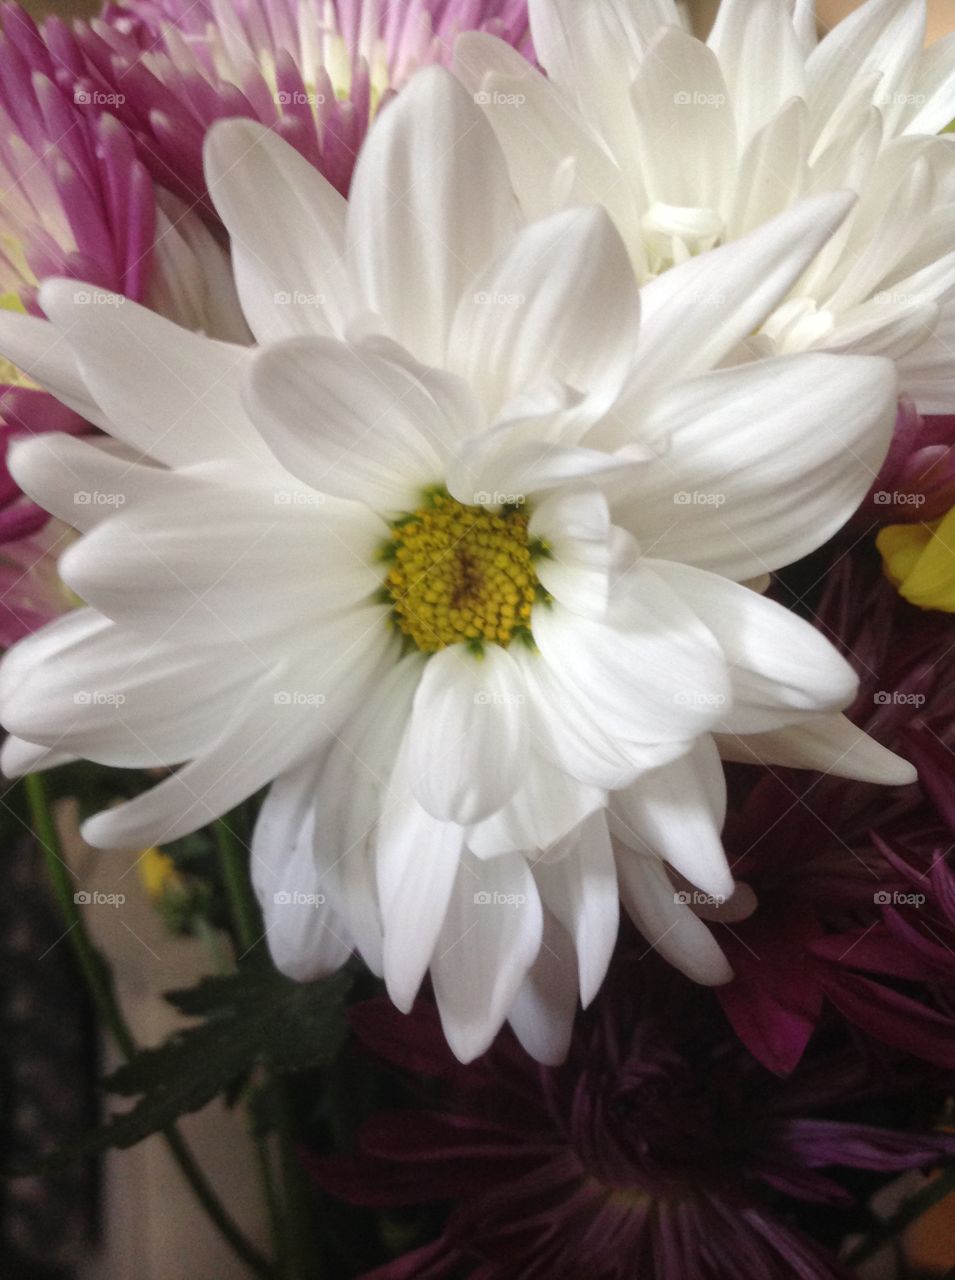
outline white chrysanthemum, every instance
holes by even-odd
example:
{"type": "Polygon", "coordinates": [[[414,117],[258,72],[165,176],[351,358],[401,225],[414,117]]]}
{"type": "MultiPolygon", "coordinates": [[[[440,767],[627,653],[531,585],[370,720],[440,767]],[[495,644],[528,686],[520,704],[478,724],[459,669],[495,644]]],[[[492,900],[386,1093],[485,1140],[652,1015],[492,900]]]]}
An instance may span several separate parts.
{"type": "Polygon", "coordinates": [[[507,153],[521,202],[531,217],[582,203],[602,203],[621,231],[640,279],[647,280],[693,255],[739,238],[812,193],[843,188],[860,196],[855,210],[761,326],[759,340],[747,345],[758,354],[820,350],[886,355],[898,364],[901,384],[924,412],[951,412],[955,404],[955,249],[955,136],[934,137],[955,115],[955,34],[923,51],[926,0],[870,0],[816,42],[813,0],[723,0],[706,44],[684,30],[674,0],[530,0],[532,34],[547,80],[503,43],[485,35],[464,35],[457,44],[457,70],[482,102],[507,153]]]}
{"type": "Polygon", "coordinates": [[[506,1017],[539,1057],[559,1057],[579,989],[586,1002],[598,988],[618,929],[618,894],[651,943],[702,982],[726,980],[727,964],[680,884],[722,900],[734,891],[720,839],[725,793],[716,733],[741,750],[756,737],[761,755],[904,782],[912,771],[837,715],[856,687],[850,668],[809,624],[741,584],[815,548],[850,515],[881,463],[894,415],[895,375],[888,360],[808,354],[710,372],[790,287],[848,206],[843,196],[819,197],[741,242],[680,267],[639,293],[622,241],[601,209],[569,210],[521,229],[503,154],[480,110],[446,71],[424,71],[380,119],[361,158],[349,205],[288,145],[250,121],[218,125],[207,145],[208,182],[231,235],[239,294],[258,348],[231,347],[188,332],[135,305],[78,304],[72,283],[49,282],[41,296],[49,321],[3,317],[0,349],[115,437],[107,448],[60,436],[20,445],[13,466],[26,491],[85,533],[61,561],[62,577],[89,605],[13,649],[0,672],[8,771],[79,755],[112,766],[184,765],[147,794],[92,818],[84,832],[95,845],[136,848],[186,834],[271,782],[252,846],[252,867],[277,964],[301,979],[334,969],[356,947],[407,1009],[429,967],[449,1042],[464,1060],[484,1050],[506,1017]]]}

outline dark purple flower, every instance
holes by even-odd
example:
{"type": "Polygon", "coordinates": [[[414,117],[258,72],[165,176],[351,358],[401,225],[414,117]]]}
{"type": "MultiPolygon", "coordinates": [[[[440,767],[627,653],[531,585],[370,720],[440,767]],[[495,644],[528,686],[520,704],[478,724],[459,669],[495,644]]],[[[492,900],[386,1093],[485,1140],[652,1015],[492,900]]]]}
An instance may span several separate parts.
{"type": "MultiPolygon", "coordinates": [[[[441,1110],[411,1110],[375,1116],[364,1128],[356,1157],[321,1162],[315,1171],[322,1186],[355,1204],[383,1206],[453,1202],[439,1240],[371,1273],[378,1280],[624,1280],[642,1274],[664,1280],[792,1280],[827,1280],[852,1274],[794,1223],[803,1205],[852,1206],[843,1170],[868,1170],[883,1174],[921,1167],[955,1152],[955,1136],[931,1132],[912,1133],[858,1122],[846,1115],[847,1105],[889,1100],[913,1086],[849,1047],[818,1050],[784,1081],[758,1064],[728,1030],[712,992],[695,986],[656,960],[620,955],[596,1004],[579,1018],[568,1059],[561,1068],[538,1067],[506,1036],[479,1062],[463,1069],[449,1057],[432,1006],[422,1000],[406,1019],[381,1000],[355,1009],[356,1031],[379,1055],[420,1077],[440,1076],[441,1110]]],[[[940,1085],[923,1073],[917,1083],[940,1085]]]]}
{"type": "Polygon", "coordinates": [[[724,929],[720,941],[736,976],[718,995],[748,1049],[770,1068],[784,1074],[796,1065],[825,1010],[833,1007],[872,1038],[941,1065],[955,1068],[955,873],[947,860],[952,844],[955,725],[955,638],[946,615],[923,613],[904,602],[882,576],[876,557],[856,552],[827,569],[824,594],[812,616],[857,668],[861,690],[850,715],[859,726],[918,765],[921,784],[891,791],[864,783],[776,768],[737,777],[737,803],[731,807],[725,838],[735,876],[754,890],[760,906],[750,918],[724,929]]]}

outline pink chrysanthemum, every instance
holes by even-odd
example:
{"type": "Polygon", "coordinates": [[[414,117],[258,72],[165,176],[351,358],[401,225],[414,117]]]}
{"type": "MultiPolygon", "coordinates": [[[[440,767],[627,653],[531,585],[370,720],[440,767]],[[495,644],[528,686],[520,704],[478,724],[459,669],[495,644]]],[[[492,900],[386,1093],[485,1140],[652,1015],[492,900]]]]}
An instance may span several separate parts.
{"type": "Polygon", "coordinates": [[[238,116],[258,119],[284,136],[342,192],[347,191],[359,147],[378,108],[422,65],[450,62],[456,35],[467,30],[489,31],[518,48],[527,44],[526,0],[271,0],[129,0],[107,8],[102,19],[70,28],[53,20],[44,27],[49,46],[69,71],[62,74],[90,94],[101,94],[105,108],[114,112],[138,136],[141,157],[158,180],[191,202],[200,200],[208,206],[201,156],[203,138],[214,120],[238,116]]]}

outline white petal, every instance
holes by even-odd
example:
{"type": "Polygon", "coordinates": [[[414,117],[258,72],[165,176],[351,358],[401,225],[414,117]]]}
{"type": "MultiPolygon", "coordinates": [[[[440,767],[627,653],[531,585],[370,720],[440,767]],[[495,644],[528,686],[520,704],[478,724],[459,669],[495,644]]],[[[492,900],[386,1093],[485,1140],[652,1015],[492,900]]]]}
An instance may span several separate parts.
{"type": "Polygon", "coordinates": [[[720,837],[726,810],[726,785],[719,754],[710,736],[701,737],[690,751],[672,763],[643,774],[635,784],[610,796],[611,829],[615,838],[642,855],[653,855],[665,860],[699,889],[715,898],[728,899],[733,892],[733,882],[720,837]]]}
{"type": "Polygon", "coordinates": [[[774,732],[754,735],[718,735],[717,742],[723,759],[795,768],[805,768],[879,785],[904,786],[917,780],[917,772],[911,764],[879,744],[842,715],[816,716],[804,723],[774,732]]]}
{"type": "Polygon", "coordinates": [[[568,835],[553,852],[553,857],[535,864],[534,874],[542,900],[573,938],[578,958],[581,1000],[585,1008],[595,996],[605,975],[616,942],[619,920],[618,893],[614,859],[604,813],[596,813],[568,835]]]}
{"type": "Polygon", "coordinates": [[[519,785],[519,769],[526,749],[527,727],[523,707],[525,700],[519,667],[504,648],[489,643],[478,656],[462,645],[449,646],[429,658],[415,697],[411,731],[411,764],[414,792],[421,805],[437,819],[466,825],[481,820],[505,805],[519,785]]]}
{"type": "Polygon", "coordinates": [[[730,732],[755,733],[775,729],[807,712],[840,709],[853,700],[859,684],[853,669],[819,630],[786,608],[745,587],[687,565],[655,561],[654,568],[687,603],[715,635],[730,665],[732,698],[720,724],[730,732]]]}
{"type": "Polygon", "coordinates": [[[641,293],[642,316],[637,368],[626,398],[637,411],[649,391],[712,369],[754,330],[782,299],[846,215],[855,198],[847,192],[835,192],[805,200],[741,239],[703,254],[669,270],[645,286],[641,293]]]}
{"type": "Polygon", "coordinates": [[[805,95],[804,57],[795,31],[786,0],[722,0],[707,43],[717,55],[731,95],[741,147],[788,101],[805,95]]]}
{"type": "Polygon", "coordinates": [[[680,29],[663,29],[636,70],[630,90],[637,127],[633,133],[632,144],[645,186],[648,204],[723,210],[729,177],[734,171],[736,151],[734,112],[717,56],[704,44],[680,29]]]}
{"type": "Polygon", "coordinates": [[[639,319],[639,291],[622,241],[604,209],[591,208],[566,210],[520,230],[507,249],[475,280],[473,290],[462,297],[455,316],[449,355],[450,364],[478,389],[492,412],[517,393],[552,377],[589,397],[582,409],[594,421],[613,403],[633,359],[639,319]]]}
{"type": "Polygon", "coordinates": [[[880,74],[878,101],[892,102],[892,94],[905,87],[918,58],[925,34],[925,0],[869,0],[831,28],[807,61],[808,98],[812,104],[815,128],[820,130],[843,97],[852,90],[855,83],[866,78],[874,71],[880,74]]]}
{"type": "Polygon", "coordinates": [[[554,493],[538,504],[528,525],[530,538],[544,540],[548,553],[535,561],[535,570],[542,585],[552,596],[574,612],[596,616],[605,613],[609,597],[612,545],[609,512],[605,498],[596,489],[554,493]]]}
{"type": "Polygon", "coordinates": [[[40,288],[40,304],[74,351],[84,381],[109,420],[111,434],[151,458],[171,466],[230,459],[259,468],[270,465],[269,454],[247,420],[239,395],[241,373],[251,355],[248,348],[222,343],[188,331],[129,300],[67,280],[49,280],[40,288]]]}
{"type": "Polygon", "coordinates": [[[459,300],[516,226],[516,207],[503,155],[482,112],[467,92],[442,68],[430,67],[419,73],[379,118],[362,149],[351,189],[347,233],[350,268],[368,309],[380,316],[388,333],[426,363],[442,365],[452,318],[459,300]]]}
{"type": "Polygon", "coordinates": [[[545,909],[543,920],[543,932],[539,953],[516,996],[509,1015],[511,1027],[526,1052],[543,1065],[555,1066],[564,1061],[569,1048],[577,1005],[577,968],[575,951],[569,935],[545,909]]]}
{"type": "Polygon", "coordinates": [[[376,860],[378,887],[384,934],[383,970],[390,997],[403,1012],[410,1009],[432,956],[445,917],[463,849],[463,833],[457,825],[437,820],[424,810],[414,796],[409,732],[399,749],[379,823],[376,860]]]}
{"type": "Polygon", "coordinates": [[[414,692],[424,663],[421,654],[407,655],[368,693],[362,705],[347,719],[330,747],[314,786],[315,811],[321,814],[316,847],[327,867],[326,881],[366,963],[379,975],[383,970],[383,942],[376,887],[376,846],[380,816],[388,796],[392,772],[408,723],[414,692]]]}
{"type": "Polygon", "coordinates": [[[409,370],[367,348],[354,348],[322,338],[299,338],[264,348],[251,365],[246,395],[248,411],[270,449],[288,470],[314,489],[363,502],[383,511],[412,510],[420,504],[424,490],[440,481],[445,468],[439,451],[446,437],[445,416],[458,406],[438,399],[409,370]]]}
{"type": "Polygon", "coordinates": [[[146,793],[116,808],[99,813],[84,824],[83,834],[90,844],[104,848],[130,848],[172,841],[207,824],[318,749],[350,713],[382,663],[388,638],[384,628],[368,631],[367,619],[360,615],[346,618],[334,634],[323,637],[331,653],[337,654],[325,671],[316,676],[307,665],[280,665],[246,689],[233,715],[223,723],[219,736],[206,752],[146,793]],[[325,703],[290,697],[290,693],[309,690],[334,669],[335,676],[325,703]]]}
{"type": "Polygon", "coordinates": [[[315,764],[311,760],[278,778],[272,785],[257,818],[250,853],[250,868],[253,886],[261,906],[272,963],[282,972],[297,981],[312,981],[338,969],[351,955],[351,941],[338,904],[332,902],[316,852],[315,764]]]}
{"type": "Polygon", "coordinates": [[[621,848],[616,854],[621,899],[629,915],[654,950],[692,979],[705,985],[719,985],[732,980],[732,971],[711,932],[684,901],[685,895],[675,890],[659,859],[621,848]]]}
{"type": "Polygon", "coordinates": [[[230,234],[234,273],[243,311],[258,342],[265,343],[300,334],[342,333],[349,314],[349,295],[344,260],[346,200],[306,159],[272,130],[250,119],[231,119],[215,123],[207,135],[204,154],[207,183],[216,209],[230,234]]]}
{"type": "Polygon", "coordinates": [[[565,772],[532,749],[522,758],[520,784],[512,797],[500,810],[467,829],[467,845],[475,855],[482,858],[492,858],[501,853],[548,849],[605,803],[605,792],[600,788],[578,780],[573,772],[565,772]]]}
{"type": "Polygon", "coordinates": [[[43,746],[38,746],[12,735],[7,735],[0,750],[0,769],[5,777],[12,779],[23,777],[30,773],[41,771],[74,761],[77,757],[66,751],[61,751],[43,746]]]}
{"type": "MultiPolygon", "coordinates": [[[[11,473],[21,489],[53,515],[78,530],[85,531],[133,503],[168,490],[181,492],[191,482],[180,473],[175,474],[158,466],[140,464],[118,450],[115,442],[101,437],[81,439],[67,434],[51,432],[13,442],[7,459],[11,473]]],[[[190,487],[196,497],[209,487],[197,478],[190,487]]]]}
{"type": "Polygon", "coordinates": [[[541,945],[542,911],[534,881],[521,855],[505,854],[488,862],[466,857],[462,862],[431,966],[434,991],[445,1034],[452,1050],[462,1062],[468,1063],[489,1048],[511,1008],[541,945]]]}
{"type": "Polygon", "coordinates": [[[887,450],[895,418],[897,388],[894,367],[887,361],[857,357],[807,354],[723,370],[671,389],[652,412],[643,432],[670,442],[659,463],[634,472],[625,503],[614,510],[614,519],[627,528],[658,557],[686,562],[742,581],[795,561],[826,541],[849,518],[876,477],[887,450]]]}
{"type": "Polygon", "coordinates": [[[643,564],[616,587],[607,619],[596,621],[575,615],[557,604],[535,606],[531,628],[543,658],[569,690],[572,699],[581,699],[605,731],[626,740],[641,743],[685,742],[718,720],[728,695],[725,664],[712,636],[683,602],[643,564]]]}
{"type": "Polygon", "coordinates": [[[0,308],[0,354],[68,407],[99,427],[109,429],[108,418],[96,402],[85,382],[69,341],[55,326],[35,317],[16,313],[0,308]]]}

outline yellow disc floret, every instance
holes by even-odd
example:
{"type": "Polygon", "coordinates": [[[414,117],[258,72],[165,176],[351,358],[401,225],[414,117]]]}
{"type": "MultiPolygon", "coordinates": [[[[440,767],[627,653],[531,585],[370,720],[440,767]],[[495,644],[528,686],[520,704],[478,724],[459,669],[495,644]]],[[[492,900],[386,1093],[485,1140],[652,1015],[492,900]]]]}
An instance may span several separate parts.
{"type": "Polygon", "coordinates": [[[396,625],[421,652],[434,653],[452,644],[492,642],[506,647],[516,636],[529,640],[531,609],[541,593],[533,565],[534,555],[542,552],[532,546],[528,536],[528,516],[521,507],[506,507],[496,511],[484,507],[463,505],[440,490],[428,495],[425,505],[392,524],[392,541],[384,552],[392,564],[385,581],[385,592],[392,605],[396,625]]]}

